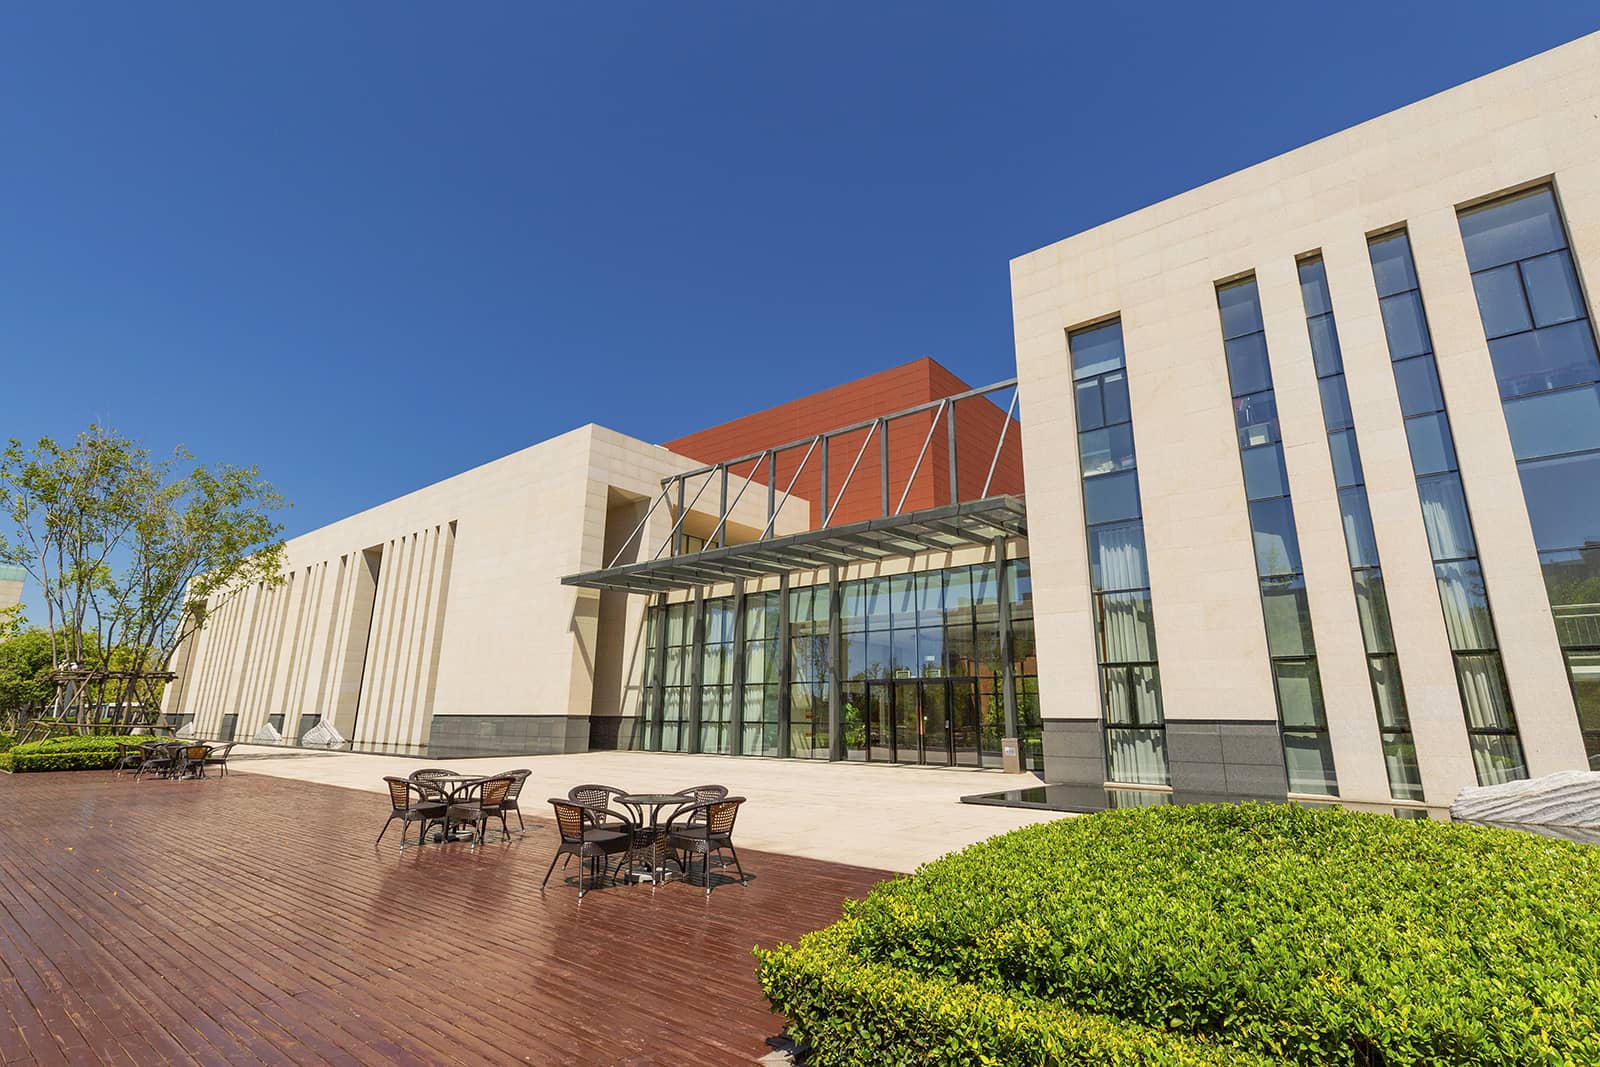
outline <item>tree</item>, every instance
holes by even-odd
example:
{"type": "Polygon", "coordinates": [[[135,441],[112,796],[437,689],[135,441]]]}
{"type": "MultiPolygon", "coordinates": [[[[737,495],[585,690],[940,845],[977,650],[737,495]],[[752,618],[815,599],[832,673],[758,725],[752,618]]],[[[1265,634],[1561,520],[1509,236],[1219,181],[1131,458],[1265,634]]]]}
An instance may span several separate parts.
{"type": "MultiPolygon", "coordinates": [[[[239,592],[257,583],[278,584],[283,564],[282,528],[272,515],[286,504],[255,467],[203,466],[181,447],[165,460],[153,460],[147,449],[114,431],[92,425],[68,447],[46,437],[30,448],[13,439],[0,457],[0,520],[9,519],[14,531],[0,535],[0,560],[22,565],[37,584],[45,613],[53,671],[61,677],[67,668],[101,679],[98,701],[123,706],[157,697],[156,678],[167,670],[178,647],[239,592]],[[113,690],[105,691],[106,674],[113,674],[113,690]]],[[[57,700],[71,699],[64,689],[57,700]]]]}
{"type": "Polygon", "coordinates": [[[13,733],[28,713],[42,709],[54,695],[55,687],[52,678],[51,636],[42,629],[32,628],[0,642],[0,733],[13,733]]]}

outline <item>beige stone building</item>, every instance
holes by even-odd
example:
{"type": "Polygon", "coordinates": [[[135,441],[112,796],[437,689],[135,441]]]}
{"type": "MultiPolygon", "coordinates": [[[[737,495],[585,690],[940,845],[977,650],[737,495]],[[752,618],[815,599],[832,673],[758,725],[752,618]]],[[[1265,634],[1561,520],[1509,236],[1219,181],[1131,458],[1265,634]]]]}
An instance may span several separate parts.
{"type": "Polygon", "coordinates": [[[629,747],[766,756],[1034,767],[1050,782],[1201,794],[1331,796],[1374,802],[1447,803],[1462,786],[1600,764],[1600,380],[1585,281],[1600,265],[1600,36],[1593,35],[1016,259],[1012,264],[1017,379],[908,405],[806,398],[811,427],[791,440],[759,438],[761,419],[739,420],[743,454],[689,457],[591,425],[290,541],[285,583],[238,596],[181,656],[167,708],[213,736],[298,738],[323,721],[355,747],[443,755],[629,747]],[[1021,439],[1027,489],[995,479],[1021,439]]]}

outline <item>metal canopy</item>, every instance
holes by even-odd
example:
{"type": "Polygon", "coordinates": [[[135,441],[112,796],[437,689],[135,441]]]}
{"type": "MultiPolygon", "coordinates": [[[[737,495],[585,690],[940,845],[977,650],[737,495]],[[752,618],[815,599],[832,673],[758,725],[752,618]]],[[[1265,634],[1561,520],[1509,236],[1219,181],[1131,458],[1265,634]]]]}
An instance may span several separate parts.
{"type": "Polygon", "coordinates": [[[826,567],[830,564],[850,564],[989,543],[998,537],[1026,537],[1026,511],[1021,498],[1005,495],[854,523],[645,562],[616,566],[563,577],[563,585],[639,593],[657,593],[826,567]]]}

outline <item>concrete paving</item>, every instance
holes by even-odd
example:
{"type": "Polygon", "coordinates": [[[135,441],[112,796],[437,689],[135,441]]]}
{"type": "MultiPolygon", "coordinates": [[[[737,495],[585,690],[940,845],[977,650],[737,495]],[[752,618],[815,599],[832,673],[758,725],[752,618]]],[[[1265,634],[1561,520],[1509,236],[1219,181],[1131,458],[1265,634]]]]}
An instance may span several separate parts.
{"type": "MultiPolygon", "coordinates": [[[[614,752],[426,761],[409,757],[242,746],[234,750],[229,769],[383,793],[383,777],[441,765],[466,773],[485,774],[523,767],[533,771],[521,797],[524,813],[549,816],[548,797],[564,797],[571,786],[587,783],[609,784],[639,792],[671,792],[697,784],[718,783],[749,799],[739,815],[735,841],[750,848],[815,859],[907,872],[946,853],[1009,830],[1061,817],[1056,813],[960,804],[960,796],[1037,785],[1038,777],[989,771],[798,760],[746,759],[666,753],[614,752]]],[[[374,822],[381,817],[381,805],[374,805],[374,822]]]]}

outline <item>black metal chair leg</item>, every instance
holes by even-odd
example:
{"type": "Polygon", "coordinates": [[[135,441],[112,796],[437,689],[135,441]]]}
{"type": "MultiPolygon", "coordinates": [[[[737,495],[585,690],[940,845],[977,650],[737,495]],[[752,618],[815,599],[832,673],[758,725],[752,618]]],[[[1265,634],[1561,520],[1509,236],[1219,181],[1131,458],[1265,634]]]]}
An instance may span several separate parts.
{"type": "Polygon", "coordinates": [[[386,833],[389,826],[393,823],[393,818],[391,816],[385,823],[375,843],[375,848],[380,843],[386,833]]]}
{"type": "Polygon", "coordinates": [[[746,882],[746,877],[743,873],[741,864],[740,864],[736,849],[729,843],[728,848],[733,858],[738,873],[741,886],[744,886],[746,882]]]}
{"type": "Polygon", "coordinates": [[[558,853],[557,856],[553,856],[550,866],[544,879],[541,885],[541,889],[545,888],[555,868],[556,859],[566,856],[570,860],[570,855],[563,853],[558,853]]]}

